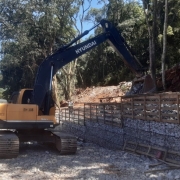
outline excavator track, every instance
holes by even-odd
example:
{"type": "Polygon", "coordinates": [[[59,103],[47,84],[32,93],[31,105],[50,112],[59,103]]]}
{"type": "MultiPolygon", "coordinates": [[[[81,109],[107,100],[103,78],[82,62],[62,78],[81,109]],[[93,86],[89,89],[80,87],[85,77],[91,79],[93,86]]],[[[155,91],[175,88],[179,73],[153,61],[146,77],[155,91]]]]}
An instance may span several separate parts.
{"type": "Polygon", "coordinates": [[[0,131],[0,157],[1,159],[5,159],[16,158],[18,156],[19,152],[19,139],[16,135],[16,134],[11,131],[0,131]]]}
{"type": "Polygon", "coordinates": [[[52,132],[56,137],[56,147],[60,152],[61,155],[68,155],[75,154],[77,149],[77,141],[76,137],[62,132],[52,132]]]}

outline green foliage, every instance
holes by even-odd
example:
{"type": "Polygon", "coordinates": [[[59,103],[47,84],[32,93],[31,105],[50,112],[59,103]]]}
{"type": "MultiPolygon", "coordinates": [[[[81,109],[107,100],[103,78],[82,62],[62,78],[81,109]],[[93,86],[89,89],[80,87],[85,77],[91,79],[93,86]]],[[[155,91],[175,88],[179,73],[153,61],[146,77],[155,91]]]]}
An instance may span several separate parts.
{"type": "Polygon", "coordinates": [[[47,56],[51,54],[59,47],[67,43],[74,36],[75,32],[72,27],[71,17],[76,9],[77,8],[73,6],[74,0],[67,1],[63,0],[57,1],[37,1],[33,0],[24,2],[20,0],[13,1],[9,0],[2,0],[0,3],[0,10],[1,14],[0,19],[0,31],[1,29],[0,37],[2,41],[1,48],[2,60],[1,58],[0,66],[3,77],[1,84],[6,89],[3,95],[7,98],[13,92],[18,90],[22,88],[32,88],[34,83],[35,76],[38,68],[41,63],[47,56]]]}
{"type": "Polygon", "coordinates": [[[0,98],[3,99],[3,95],[4,89],[2,88],[0,88],[0,98]]]}
{"type": "MultiPolygon", "coordinates": [[[[6,89],[0,88],[0,98],[3,99],[3,93],[5,90],[6,89]]],[[[3,78],[1,74],[0,75],[0,85],[1,87],[2,78],[3,78]]]]}
{"type": "MultiPolygon", "coordinates": [[[[0,28],[1,50],[1,58],[0,67],[3,78],[1,80],[1,87],[6,90],[3,93],[5,98],[8,98],[11,93],[25,87],[29,88],[33,87],[35,75],[39,66],[46,56],[51,54],[61,46],[69,42],[76,36],[76,32],[73,27],[73,20],[77,14],[82,1],[78,0],[41,1],[41,0],[24,1],[18,0],[14,1],[10,0],[0,0],[0,28]]],[[[104,43],[80,57],[77,62],[77,67],[72,64],[67,65],[61,72],[61,76],[58,75],[62,91],[65,92],[66,98],[70,98],[68,92],[75,85],[68,82],[77,82],[76,86],[84,87],[98,85],[117,85],[120,81],[131,80],[134,76],[130,70],[125,66],[123,61],[107,43],[104,43]]],[[[106,0],[98,0],[104,4],[103,9],[91,9],[86,15],[85,20],[95,23],[100,21],[104,17],[112,22],[117,28],[124,38],[127,43],[131,48],[133,53],[145,68],[149,66],[149,42],[148,31],[144,14],[144,9],[138,1],[126,0],[108,0],[108,4],[106,0]]],[[[180,56],[180,0],[168,0],[169,6],[167,38],[167,45],[166,66],[170,67],[179,62],[180,56]]],[[[161,72],[162,35],[163,33],[164,11],[164,0],[159,0],[157,6],[157,15],[156,54],[157,72],[161,72]]],[[[145,4],[149,8],[147,12],[150,20],[153,12],[152,5],[152,0],[144,0],[145,4]]],[[[93,36],[101,33],[101,28],[97,28],[93,36]]]]}
{"type": "Polygon", "coordinates": [[[171,26],[168,26],[167,29],[167,35],[174,35],[173,30],[171,26]]]}
{"type": "MultiPolygon", "coordinates": [[[[146,67],[148,63],[147,58],[148,57],[147,48],[148,41],[147,32],[145,24],[145,19],[143,14],[143,10],[138,4],[133,2],[125,3],[122,0],[120,1],[111,0],[107,6],[101,10],[93,9],[88,13],[87,20],[92,19],[99,22],[99,16],[104,14],[103,10],[106,9],[107,19],[113,22],[112,23],[116,24],[119,31],[124,37],[126,41],[132,48],[140,58],[141,63],[146,67]],[[139,27],[142,26],[142,28],[139,27]]],[[[78,71],[77,76],[78,74],[78,85],[88,86],[99,85],[117,85],[121,81],[128,80],[132,80],[133,75],[131,71],[125,66],[123,61],[116,53],[112,47],[109,44],[105,43],[87,53],[87,55],[79,61],[78,71]],[[80,84],[83,82],[85,84],[80,84]],[[83,68],[79,67],[83,66],[83,68]]],[[[95,30],[95,35],[100,34],[100,29],[95,30]]]]}
{"type": "MultiPolygon", "coordinates": [[[[86,18],[87,20],[100,21],[100,16],[103,17],[106,13],[106,18],[115,24],[125,39],[127,43],[131,48],[133,54],[135,54],[137,58],[145,68],[149,69],[149,40],[148,31],[145,18],[144,11],[143,7],[136,1],[113,0],[109,0],[109,4],[106,3],[105,7],[99,10],[97,9],[91,9],[88,14],[86,18]]],[[[130,71],[112,49],[108,44],[104,44],[91,51],[87,55],[83,57],[79,63],[78,70],[78,86],[83,82],[85,86],[102,85],[108,85],[117,84],[121,81],[128,80],[132,80],[133,75],[130,71]]],[[[167,46],[166,67],[170,67],[179,62],[180,56],[180,45],[179,41],[180,33],[179,27],[180,19],[180,11],[179,9],[180,1],[176,0],[169,0],[169,20],[167,34],[168,35],[167,40],[168,48],[167,46]]],[[[164,1],[160,0],[157,5],[158,7],[157,15],[157,19],[156,44],[156,55],[157,73],[161,72],[162,37],[164,18],[164,1]]],[[[147,0],[149,1],[144,1],[146,5],[149,9],[148,10],[149,19],[153,20],[152,19],[152,15],[153,11],[152,6],[152,0],[147,0]]],[[[100,33],[100,29],[96,29],[95,34],[100,33]]]]}

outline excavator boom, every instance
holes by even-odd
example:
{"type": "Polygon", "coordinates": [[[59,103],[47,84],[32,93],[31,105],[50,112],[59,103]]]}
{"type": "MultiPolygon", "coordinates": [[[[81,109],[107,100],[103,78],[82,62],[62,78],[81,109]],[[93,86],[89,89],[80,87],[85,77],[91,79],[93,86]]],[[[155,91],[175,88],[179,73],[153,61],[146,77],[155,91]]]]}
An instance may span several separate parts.
{"type": "MultiPolygon", "coordinates": [[[[42,142],[54,143],[61,154],[75,154],[77,147],[77,142],[76,137],[60,132],[56,132],[52,130],[57,124],[55,117],[55,110],[54,103],[51,97],[52,85],[52,79],[59,69],[88,51],[106,41],[110,44],[119,55],[126,65],[135,73],[137,78],[144,77],[144,70],[142,66],[132,53],[124,39],[118,31],[113,25],[113,24],[106,20],[101,20],[99,24],[88,30],[83,33],[66,45],[60,48],[54,53],[46,58],[39,67],[36,77],[34,87],[33,89],[23,89],[19,92],[15,92],[12,96],[11,104],[5,103],[0,103],[0,145],[4,148],[0,148],[0,157],[12,158],[18,156],[19,146],[19,142],[35,141],[42,142]],[[79,44],[74,44],[84,36],[88,34],[90,30],[91,30],[100,24],[104,31],[100,34],[79,44]],[[14,129],[9,132],[5,129],[14,129]]],[[[141,92],[148,91],[152,85],[150,76],[148,76],[146,83],[142,83],[143,79],[136,82],[147,86],[141,88],[141,92]]]]}
{"type": "Polygon", "coordinates": [[[97,46],[106,41],[111,45],[121,58],[128,67],[135,73],[137,77],[142,77],[144,74],[144,69],[137,59],[132,54],[129,47],[126,43],[124,39],[115,27],[109,21],[105,20],[101,20],[101,22],[100,23],[103,29],[103,33],[90,39],[83,42],[75,45],[73,47],[72,44],[73,44],[89,32],[90,31],[85,31],[85,33],[84,33],[65,46],[56,51],[55,53],[45,59],[40,66],[36,77],[34,88],[33,92],[32,103],[38,105],[40,109],[43,109],[45,115],[49,113],[50,106],[50,102],[48,97],[52,80],[52,78],[57,72],[57,71],[65,65],[74,60],[83,54],[97,46]],[[46,73],[49,72],[51,73],[46,73]]]}

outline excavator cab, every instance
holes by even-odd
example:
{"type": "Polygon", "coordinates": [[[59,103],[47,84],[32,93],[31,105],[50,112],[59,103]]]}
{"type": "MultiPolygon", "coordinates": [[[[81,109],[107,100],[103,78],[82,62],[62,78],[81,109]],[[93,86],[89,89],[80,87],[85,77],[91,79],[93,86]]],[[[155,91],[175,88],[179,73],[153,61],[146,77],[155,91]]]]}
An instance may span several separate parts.
{"type": "Polygon", "coordinates": [[[33,90],[31,89],[22,89],[21,91],[17,91],[12,94],[10,100],[11,103],[16,104],[30,104],[30,98],[31,100],[33,90]]]}

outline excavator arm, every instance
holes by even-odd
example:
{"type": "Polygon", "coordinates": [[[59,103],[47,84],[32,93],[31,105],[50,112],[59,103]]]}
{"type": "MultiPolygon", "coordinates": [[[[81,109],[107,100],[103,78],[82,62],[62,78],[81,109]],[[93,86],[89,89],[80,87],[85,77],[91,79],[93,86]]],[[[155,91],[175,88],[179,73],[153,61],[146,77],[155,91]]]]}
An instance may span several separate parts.
{"type": "MultiPolygon", "coordinates": [[[[103,19],[100,23],[103,29],[103,33],[95,37],[83,42],[79,44],[73,45],[75,43],[90,31],[86,31],[82,34],[66,45],[62,47],[57,51],[53,54],[45,59],[39,67],[34,85],[34,89],[22,89],[21,91],[13,93],[11,101],[11,104],[5,103],[0,103],[0,144],[2,147],[0,150],[0,157],[7,158],[13,158],[17,156],[19,151],[19,142],[28,142],[33,141],[49,143],[53,143],[61,154],[74,154],[77,149],[77,141],[76,137],[63,132],[55,131],[54,127],[58,124],[55,118],[55,110],[54,103],[52,103],[51,92],[52,87],[51,86],[53,77],[59,69],[70,62],[88,51],[93,48],[106,41],[110,43],[110,44],[121,57],[126,65],[135,73],[137,77],[141,77],[143,74],[143,68],[130,51],[130,49],[119,32],[117,30],[111,23],[103,19]],[[13,129],[13,131],[9,130],[6,129],[13,129]]],[[[95,25],[92,29],[96,27],[95,25]]],[[[149,78],[148,83],[149,85],[149,78]]]]}
{"type": "Polygon", "coordinates": [[[124,39],[115,27],[109,21],[105,20],[101,20],[101,22],[100,23],[103,29],[103,33],[90,39],[76,45],[72,46],[75,43],[84,36],[89,33],[89,31],[93,29],[94,27],[88,31],[88,30],[76,38],[68,44],[58,50],[53,54],[46,58],[39,67],[37,74],[33,91],[32,103],[38,105],[40,109],[45,113],[43,114],[48,114],[48,112],[50,108],[50,98],[52,78],[60,68],[77,58],[83,54],[104,42],[107,41],[121,57],[126,65],[135,73],[138,77],[143,75],[143,68],[142,66],[132,54],[129,47],[124,40],[124,39]]]}

